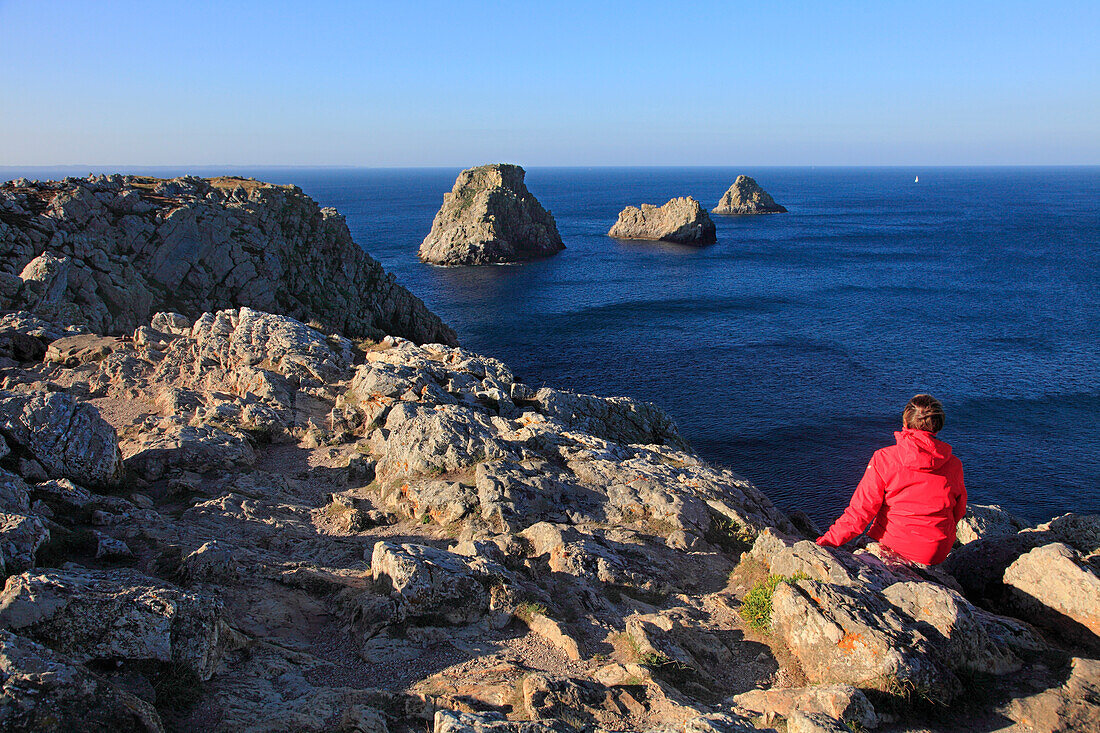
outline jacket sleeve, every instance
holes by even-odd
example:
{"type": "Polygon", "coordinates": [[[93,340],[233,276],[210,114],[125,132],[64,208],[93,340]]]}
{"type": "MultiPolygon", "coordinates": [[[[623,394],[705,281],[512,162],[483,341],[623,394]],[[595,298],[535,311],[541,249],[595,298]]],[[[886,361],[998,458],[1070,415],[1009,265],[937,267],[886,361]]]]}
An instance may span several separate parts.
{"type": "Polygon", "coordinates": [[[817,544],[825,546],[838,547],[860,535],[877,515],[884,501],[886,484],[876,467],[877,455],[873,457],[855,491],[848,507],[843,514],[822,537],[818,538],[817,544]]]}
{"type": "Polygon", "coordinates": [[[967,494],[963,478],[963,470],[960,462],[957,472],[957,487],[958,495],[954,509],[954,517],[956,524],[966,515],[967,505],[967,494]]]}

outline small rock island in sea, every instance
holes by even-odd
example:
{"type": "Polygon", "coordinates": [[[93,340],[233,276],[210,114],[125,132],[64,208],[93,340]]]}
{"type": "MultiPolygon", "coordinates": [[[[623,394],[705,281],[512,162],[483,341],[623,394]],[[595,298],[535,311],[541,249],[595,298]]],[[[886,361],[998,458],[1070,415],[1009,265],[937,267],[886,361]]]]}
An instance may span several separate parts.
{"type": "Polygon", "coordinates": [[[683,244],[700,245],[716,243],[716,227],[698,201],[690,197],[679,197],[671,200],[661,207],[643,203],[640,207],[629,206],[622,210],[615,224],[608,233],[612,238],[628,239],[657,240],[683,244]]]}
{"type": "Polygon", "coordinates": [[[787,209],[774,201],[773,197],[761,188],[753,178],[745,175],[739,175],[732,186],[728,189],[719,202],[713,213],[728,215],[786,213],[787,209]]]}
{"type": "Polygon", "coordinates": [[[519,165],[493,164],[468,169],[459,174],[452,190],[444,196],[444,202],[433,222],[432,229],[420,246],[419,257],[423,262],[447,266],[496,264],[523,262],[552,256],[565,248],[553,217],[528,190],[524,183],[525,171],[519,165]]]}

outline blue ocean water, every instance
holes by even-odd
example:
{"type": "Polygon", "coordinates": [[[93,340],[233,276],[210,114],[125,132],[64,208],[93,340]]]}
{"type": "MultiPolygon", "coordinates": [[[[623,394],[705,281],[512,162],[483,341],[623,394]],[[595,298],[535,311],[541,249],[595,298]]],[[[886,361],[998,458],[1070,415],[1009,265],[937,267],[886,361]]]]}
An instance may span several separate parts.
{"type": "MultiPolygon", "coordinates": [[[[1066,511],[1100,511],[1100,168],[718,168],[529,169],[527,186],[555,216],[567,250],[548,260],[516,266],[444,269],[419,264],[415,254],[457,169],[380,170],[296,169],[158,171],[243,174],[300,186],[320,203],[342,211],[357,241],[456,329],[464,346],[503,359],[527,382],[602,394],[624,394],[657,403],[671,413],[700,455],[750,478],[785,509],[801,509],[825,524],[843,509],[873,450],[891,442],[903,405],[915,392],[928,391],[943,400],[949,417],[942,436],[962,459],[972,502],[998,503],[1035,522],[1066,511]],[[610,240],[605,234],[623,206],[691,194],[710,208],[741,172],[751,175],[791,213],[756,217],[716,217],[718,244],[704,248],[610,240]]],[[[76,171],[0,171],[0,176],[56,177],[76,171]]]]}

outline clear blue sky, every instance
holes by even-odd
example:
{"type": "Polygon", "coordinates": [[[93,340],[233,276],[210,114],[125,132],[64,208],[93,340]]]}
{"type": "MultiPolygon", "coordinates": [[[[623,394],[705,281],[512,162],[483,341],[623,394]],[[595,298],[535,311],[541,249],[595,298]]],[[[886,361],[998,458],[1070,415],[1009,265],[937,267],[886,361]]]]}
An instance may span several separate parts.
{"type": "Polygon", "coordinates": [[[272,2],[0,0],[0,165],[463,165],[502,160],[531,165],[1100,164],[1100,2],[935,2],[643,2],[272,2]]]}

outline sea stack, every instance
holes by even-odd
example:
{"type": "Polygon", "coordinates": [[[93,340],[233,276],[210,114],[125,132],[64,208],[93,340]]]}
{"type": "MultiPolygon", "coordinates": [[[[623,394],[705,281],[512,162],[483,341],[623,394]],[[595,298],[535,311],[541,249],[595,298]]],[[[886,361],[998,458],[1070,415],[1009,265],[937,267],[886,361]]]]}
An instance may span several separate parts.
{"type": "Polygon", "coordinates": [[[659,207],[643,203],[640,208],[628,206],[620,213],[618,219],[608,234],[612,237],[626,239],[656,240],[693,245],[703,245],[716,243],[716,228],[705,209],[693,197],[678,197],[659,207]]]}
{"type": "Polygon", "coordinates": [[[423,262],[447,266],[496,264],[521,262],[552,256],[565,248],[553,217],[528,190],[524,184],[525,170],[517,164],[491,164],[468,169],[459,174],[451,191],[444,195],[443,205],[435,217],[431,230],[420,246],[419,257],[423,262]]]}
{"type": "Polygon", "coordinates": [[[787,209],[775,202],[771,195],[762,189],[753,178],[745,175],[739,175],[733,185],[728,189],[719,202],[713,213],[729,215],[786,213],[787,209]]]}

